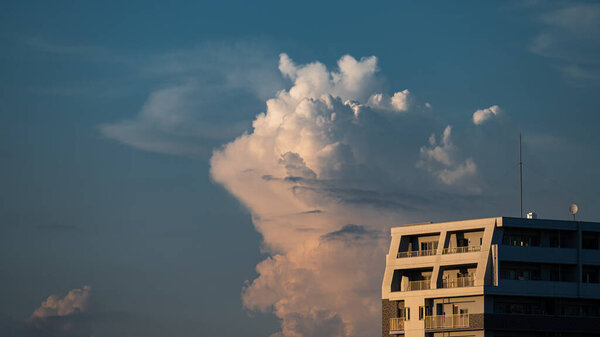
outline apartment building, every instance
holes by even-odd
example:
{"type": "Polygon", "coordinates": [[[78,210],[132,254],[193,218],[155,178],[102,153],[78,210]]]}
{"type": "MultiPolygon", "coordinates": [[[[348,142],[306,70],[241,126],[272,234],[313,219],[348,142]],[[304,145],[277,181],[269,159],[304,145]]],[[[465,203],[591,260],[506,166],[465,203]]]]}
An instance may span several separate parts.
{"type": "Polygon", "coordinates": [[[548,336],[575,337],[600,336],[600,223],[500,217],[458,221],[404,225],[391,229],[391,239],[382,286],[382,336],[429,337],[473,336],[478,337],[548,336]]]}

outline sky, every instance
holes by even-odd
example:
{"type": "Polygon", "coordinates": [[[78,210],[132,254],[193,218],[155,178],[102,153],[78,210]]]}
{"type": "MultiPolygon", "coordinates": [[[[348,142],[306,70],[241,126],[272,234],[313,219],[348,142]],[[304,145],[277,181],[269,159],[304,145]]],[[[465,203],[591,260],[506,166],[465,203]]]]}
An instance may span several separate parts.
{"type": "Polygon", "coordinates": [[[407,223],[499,216],[519,216],[519,132],[523,141],[523,211],[536,211],[540,218],[569,219],[569,204],[579,204],[579,220],[600,221],[599,160],[600,5],[591,1],[528,1],[275,2],[271,1],[126,1],[84,2],[4,1],[0,8],[0,336],[183,336],[306,337],[373,336],[380,332],[380,288],[391,227],[407,223]]]}

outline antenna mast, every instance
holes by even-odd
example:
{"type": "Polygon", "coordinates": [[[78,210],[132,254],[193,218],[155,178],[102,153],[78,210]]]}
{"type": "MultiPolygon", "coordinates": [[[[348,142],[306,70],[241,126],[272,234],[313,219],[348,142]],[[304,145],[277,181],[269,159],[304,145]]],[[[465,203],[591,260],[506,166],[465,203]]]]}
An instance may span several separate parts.
{"type": "Polygon", "coordinates": [[[522,219],[523,215],[523,197],[522,178],[523,171],[522,168],[522,149],[521,142],[522,144],[521,137],[521,131],[519,134],[519,158],[520,178],[520,216],[522,219]]]}

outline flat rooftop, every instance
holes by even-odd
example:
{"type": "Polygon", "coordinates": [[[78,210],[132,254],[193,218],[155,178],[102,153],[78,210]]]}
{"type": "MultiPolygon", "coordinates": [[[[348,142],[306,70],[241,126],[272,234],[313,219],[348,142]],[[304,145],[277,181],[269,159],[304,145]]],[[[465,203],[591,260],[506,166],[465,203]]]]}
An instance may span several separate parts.
{"type": "Polygon", "coordinates": [[[576,230],[579,225],[585,230],[600,231],[600,222],[579,221],[567,220],[543,219],[531,219],[515,217],[507,217],[501,216],[499,217],[479,218],[439,222],[426,222],[406,224],[392,227],[397,228],[417,226],[421,226],[425,227],[430,226],[436,226],[446,224],[453,224],[469,222],[485,221],[496,220],[497,227],[504,227],[502,226],[513,227],[533,228],[546,229],[569,230],[576,230]]]}

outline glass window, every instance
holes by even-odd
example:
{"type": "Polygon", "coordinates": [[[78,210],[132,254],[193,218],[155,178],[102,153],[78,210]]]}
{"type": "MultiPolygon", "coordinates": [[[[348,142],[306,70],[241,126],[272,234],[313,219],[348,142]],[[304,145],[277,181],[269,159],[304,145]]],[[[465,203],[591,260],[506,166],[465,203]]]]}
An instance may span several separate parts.
{"type": "Polygon", "coordinates": [[[404,319],[405,320],[410,320],[410,309],[409,307],[399,308],[399,317],[404,319]]]}

